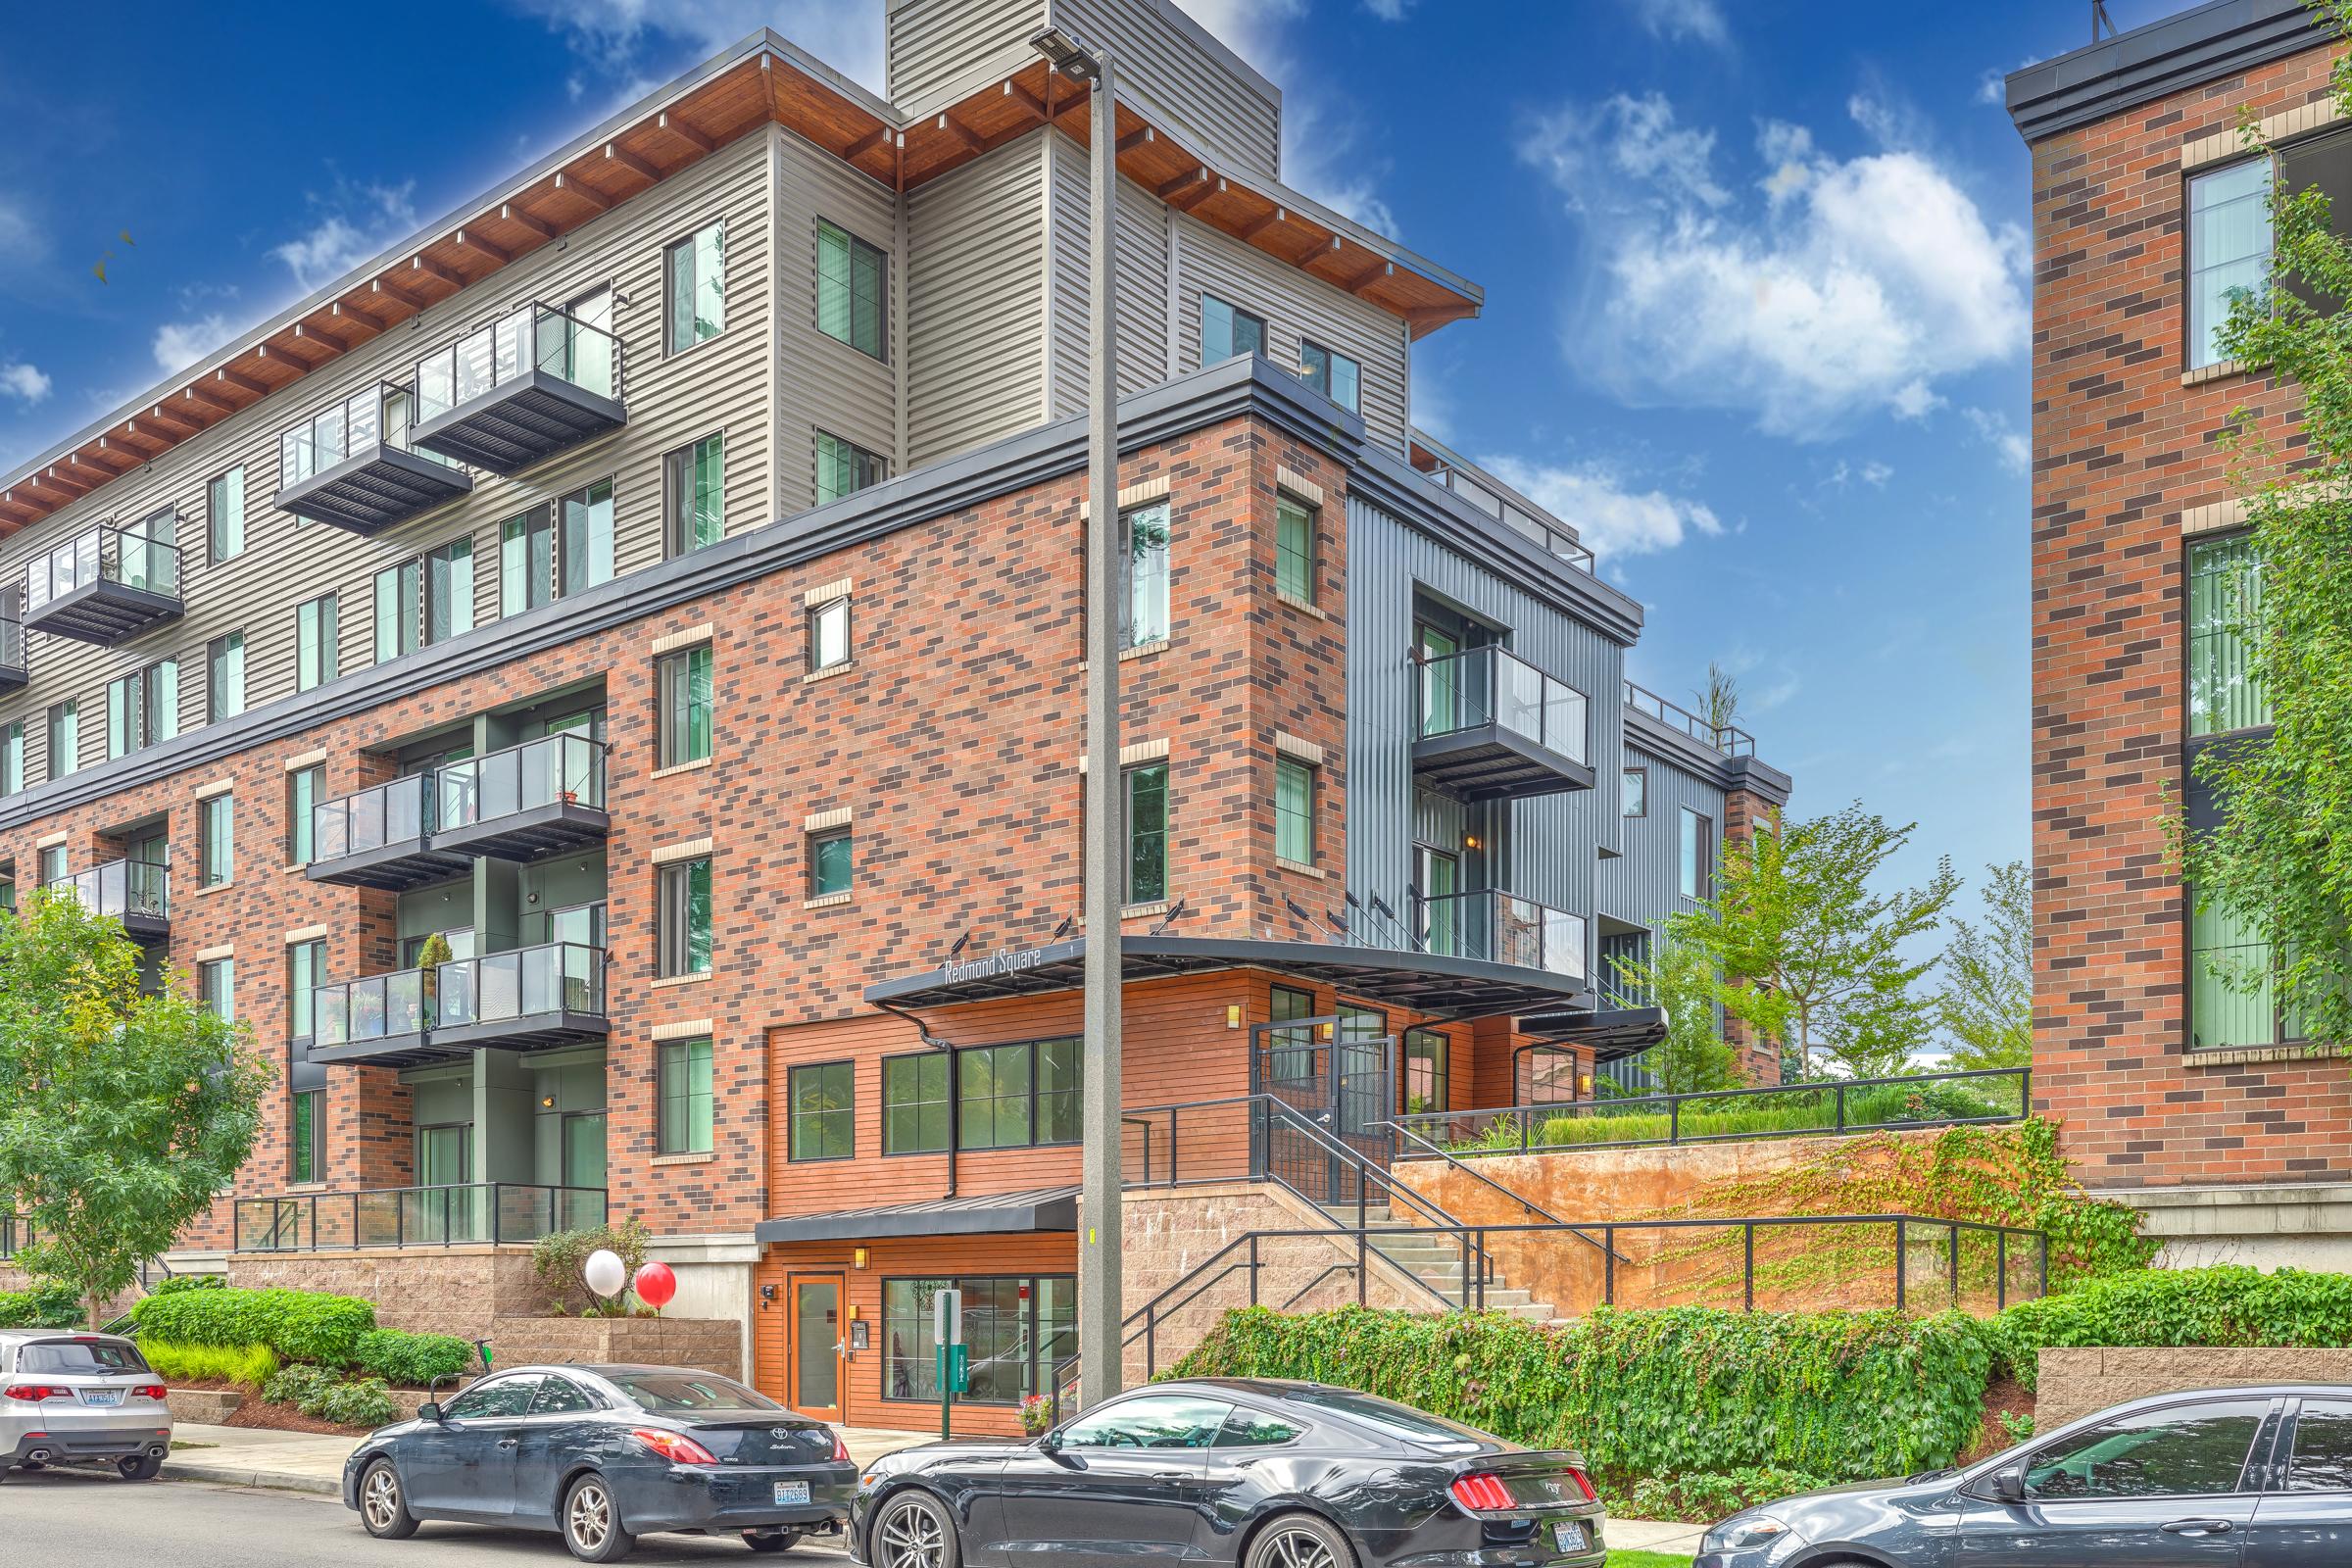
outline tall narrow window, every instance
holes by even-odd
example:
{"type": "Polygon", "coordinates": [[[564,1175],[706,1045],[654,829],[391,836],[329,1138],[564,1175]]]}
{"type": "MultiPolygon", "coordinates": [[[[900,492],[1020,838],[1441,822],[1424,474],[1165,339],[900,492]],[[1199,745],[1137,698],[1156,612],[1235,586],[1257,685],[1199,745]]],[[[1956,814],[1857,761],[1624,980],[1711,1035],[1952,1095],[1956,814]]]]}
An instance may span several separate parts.
{"type": "Polygon", "coordinates": [[[1359,412],[1360,367],[1358,361],[1310,341],[1302,341],[1300,353],[1301,379],[1349,412],[1359,412]]]}
{"type": "Polygon", "coordinates": [[[416,650],[421,626],[422,562],[415,559],[376,572],[373,581],[374,645],[375,662],[380,663],[416,650]]]}
{"type": "Polygon", "coordinates": [[[845,1159],[855,1155],[854,1065],[849,1061],[793,1066],[788,1076],[789,1123],[789,1158],[795,1162],[845,1159]]]}
{"type": "Polygon", "coordinates": [[[1711,897],[1713,868],[1713,824],[1709,817],[1684,807],[1680,809],[1678,855],[1678,890],[1684,899],[1697,900],[1711,897]]]}
{"type": "Polygon", "coordinates": [[[1449,1109],[1449,1045],[1446,1037],[1437,1030],[1411,1029],[1405,1035],[1405,1110],[1414,1114],[1449,1109]]]}
{"type": "Polygon", "coordinates": [[[474,589],[472,560],[472,538],[465,535],[427,553],[424,558],[424,643],[430,645],[472,630],[474,612],[474,589]]]}
{"type": "Polygon", "coordinates": [[[235,1017],[233,957],[201,961],[198,967],[199,997],[205,1007],[224,1023],[234,1023],[235,1017]]]}
{"type": "Polygon", "coordinates": [[[500,563],[501,615],[513,615],[610,579],[612,573],[613,503],[612,481],[601,480],[551,503],[544,503],[501,524],[500,563]]]}
{"type": "Polygon", "coordinates": [[[323,1089],[295,1092],[291,1097],[291,1108],[289,1180],[296,1184],[306,1184],[321,1180],[324,1167],[323,1147],[323,1089]]]}
{"type": "Polygon", "coordinates": [[[704,857],[662,865],[658,872],[657,941],[658,972],[663,978],[707,974],[711,972],[713,933],[711,858],[704,857]]]}
{"type": "Polygon", "coordinates": [[[854,838],[848,828],[810,834],[808,844],[808,896],[813,899],[848,894],[852,889],[854,873],[854,838]]]}
{"type": "Polygon", "coordinates": [[[25,734],[24,721],[18,718],[0,727],[0,797],[12,796],[22,791],[25,784],[25,734]]]}
{"type": "Polygon", "coordinates": [[[821,505],[878,483],[887,476],[887,462],[878,455],[826,432],[818,431],[815,436],[816,467],[816,501],[821,505]]]}
{"type": "Polygon", "coordinates": [[[657,766],[670,767],[707,760],[711,756],[714,707],[713,650],[706,644],[664,655],[658,663],[658,687],[660,713],[657,766]]]}
{"type": "Polygon", "coordinates": [[[208,559],[212,564],[219,564],[240,555],[245,548],[245,468],[240,465],[210,480],[208,486],[208,559]]]}
{"type": "Polygon", "coordinates": [[[1260,353],[1265,349],[1266,325],[1263,318],[1238,308],[1213,296],[1203,295],[1201,302],[1201,363],[1203,367],[1215,365],[1237,356],[1260,353]]]}
{"type": "Polygon", "coordinates": [[[1316,779],[1313,766],[1291,756],[1276,758],[1274,808],[1277,858],[1300,865],[1314,865],[1316,858],[1315,812],[1316,779]]]}
{"type": "Polygon", "coordinates": [[[39,884],[45,887],[61,880],[68,874],[68,852],[64,846],[47,846],[38,851],[39,884]]]}
{"type": "Polygon", "coordinates": [[[77,701],[71,699],[48,708],[45,714],[47,776],[50,780],[63,779],[78,769],[79,717],[77,701]]]}
{"type": "Polygon", "coordinates": [[[2271,722],[2270,705],[2251,664],[2259,618],[2262,577],[2251,535],[2193,541],[2189,547],[2187,637],[2189,734],[2200,737],[2264,726],[2271,722]]]}
{"type": "Polygon", "coordinates": [[[2223,357],[2218,338],[2229,318],[2232,296],[2242,292],[2259,292],[2268,283],[2272,239],[2268,197],[2273,172],[2269,156],[2260,156],[2189,178],[2188,185],[2188,251],[2186,363],[2191,369],[2221,362],[2223,357]]]}
{"type": "Polygon", "coordinates": [[[177,660],[165,660],[108,683],[108,757],[117,759],[175,737],[178,706],[177,660]]]}
{"type": "Polygon", "coordinates": [[[666,455],[667,554],[672,557],[685,555],[718,542],[724,535],[723,501],[723,436],[715,433],[666,455]]]}
{"type": "Polygon", "coordinates": [[[1621,777],[1621,816],[1628,818],[1642,818],[1647,815],[1647,798],[1646,793],[1647,773],[1645,767],[1630,767],[1623,769],[1621,777]]]}
{"type": "Polygon", "coordinates": [[[1168,895],[1168,767],[1162,762],[1128,768],[1122,778],[1125,808],[1126,871],[1125,903],[1132,905],[1162,902],[1168,895]]]}
{"type": "Polygon", "coordinates": [[[568,596],[610,580],[613,574],[614,519],[612,483],[609,479],[598,481],[561,499],[561,529],[558,543],[559,592],[568,596]]]}
{"type": "Polygon", "coordinates": [[[1170,509],[1165,502],[1122,514],[1121,523],[1125,591],[1121,599],[1123,647],[1140,647],[1167,639],[1170,625],[1169,595],[1170,509]]]}
{"type": "Polygon", "coordinates": [[[849,663],[852,654],[852,605],[849,596],[843,595],[814,606],[808,612],[808,671],[812,673],[849,663]]]}
{"type": "Polygon", "coordinates": [[[721,334],[725,326],[725,238],[723,222],[710,224],[666,247],[664,268],[666,300],[665,351],[674,354],[721,334]]]}
{"type": "Polygon", "coordinates": [[[820,220],[817,226],[817,324],[820,331],[879,360],[885,356],[886,253],[831,223],[820,220]]]}
{"type": "Polygon", "coordinates": [[[1315,551],[1316,512],[1305,504],[1285,494],[1276,497],[1276,587],[1281,594],[1301,603],[1312,604],[1315,596],[1315,551]]]}
{"type": "Polygon", "coordinates": [[[201,885],[207,887],[222,886],[230,882],[234,875],[233,795],[224,793],[199,801],[200,840],[199,869],[201,885]]]}
{"type": "Polygon", "coordinates": [[[663,1043],[658,1047],[658,1096],[659,1103],[658,1153],[709,1152],[713,1147],[714,1107],[712,1070],[712,1040],[707,1038],[663,1043]]]}
{"type": "Polygon", "coordinates": [[[287,772],[287,852],[289,864],[306,865],[316,857],[314,830],[314,812],[323,794],[324,769],[321,763],[287,772]]]}
{"type": "Polygon", "coordinates": [[[207,650],[207,722],[218,723],[241,713],[246,705],[244,637],[241,632],[232,632],[209,642],[207,650]]]}
{"type": "Polygon", "coordinates": [[[296,690],[305,693],[334,678],[339,672],[339,625],[337,594],[330,592],[302,603],[297,609],[296,690]]]}
{"type": "Polygon", "coordinates": [[[287,949],[288,980],[288,1038],[305,1039],[313,1037],[315,1027],[314,994],[324,978],[326,956],[323,939],[290,944],[287,949]]]}

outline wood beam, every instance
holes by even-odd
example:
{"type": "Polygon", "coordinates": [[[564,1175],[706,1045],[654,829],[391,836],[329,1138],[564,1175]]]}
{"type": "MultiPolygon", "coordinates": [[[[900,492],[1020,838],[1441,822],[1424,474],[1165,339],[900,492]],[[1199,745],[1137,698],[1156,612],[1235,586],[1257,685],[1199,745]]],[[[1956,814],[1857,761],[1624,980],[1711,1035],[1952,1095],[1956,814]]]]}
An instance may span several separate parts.
{"type": "Polygon", "coordinates": [[[241,405],[197,382],[192,382],[182,388],[181,395],[184,399],[202,404],[224,415],[233,414],[240,411],[241,405]]]}
{"type": "MultiPolygon", "coordinates": [[[[270,345],[264,344],[256,348],[255,353],[258,359],[292,368],[297,374],[307,374],[313,368],[312,362],[300,355],[293,353],[289,347],[281,346],[273,352],[270,345]]],[[[307,341],[298,337],[296,341],[307,341]]]]}
{"type": "Polygon", "coordinates": [[[1136,147],[1152,143],[1156,139],[1153,126],[1147,124],[1138,129],[1127,133],[1119,137],[1116,144],[1116,151],[1123,154],[1136,147]]]}
{"type": "MultiPolygon", "coordinates": [[[[91,461],[80,464],[92,471],[104,473],[109,480],[121,477],[123,472],[147,461],[147,454],[143,449],[124,450],[115,444],[117,435],[101,436],[91,451],[91,461]]],[[[125,436],[136,427],[127,423],[122,433],[125,436]]]]}
{"type": "Polygon", "coordinates": [[[559,231],[554,225],[510,203],[503,203],[500,210],[500,219],[519,224],[544,239],[557,238],[559,231]]]}
{"type": "Polygon", "coordinates": [[[1220,177],[1210,179],[1203,169],[1200,180],[1189,189],[1183,190],[1170,199],[1170,205],[1181,211],[1188,211],[1212,195],[1222,192],[1226,187],[1226,181],[1220,177]]]}
{"type": "Polygon", "coordinates": [[[432,259],[418,253],[412,256],[411,270],[460,289],[466,287],[466,280],[450,269],[432,259]]]}
{"type": "Polygon", "coordinates": [[[1014,79],[1006,78],[1004,84],[1004,95],[1012,98],[1022,104],[1034,118],[1042,122],[1049,118],[1049,110],[1045,101],[1014,79]]]}
{"type": "Polygon", "coordinates": [[[327,349],[329,359],[339,357],[348,352],[348,345],[320,330],[309,327],[306,323],[296,322],[294,329],[296,338],[307,345],[316,345],[327,349]]]}
{"type": "MultiPolygon", "coordinates": [[[[169,427],[175,426],[189,435],[202,432],[208,425],[207,421],[195,418],[183,409],[170,408],[162,404],[151,406],[148,417],[153,422],[169,427]]],[[[186,439],[184,434],[176,439],[186,439]]]]}
{"type": "Polygon", "coordinates": [[[63,492],[75,499],[88,494],[96,486],[84,484],[57,472],[57,467],[53,465],[48,467],[33,481],[63,492]]]}
{"type": "Polygon", "coordinates": [[[936,118],[939,128],[946,130],[961,142],[968,150],[977,153],[985,149],[986,143],[983,138],[955,119],[951,113],[943,112],[936,118]]]}
{"type": "MultiPolygon", "coordinates": [[[[271,390],[268,385],[224,367],[217,369],[214,378],[228,385],[234,386],[257,397],[266,397],[271,390]]],[[[228,405],[233,411],[238,406],[228,405]]]]}
{"type": "Polygon", "coordinates": [[[426,301],[419,295],[396,281],[382,276],[371,281],[370,289],[372,293],[379,293],[403,306],[413,313],[419,313],[426,307],[426,301]]]}
{"type": "Polygon", "coordinates": [[[657,123],[660,128],[684,141],[705,155],[716,151],[716,143],[709,136],[688,124],[667,111],[663,111],[659,115],[657,123]]]}
{"type": "Polygon", "coordinates": [[[892,133],[892,127],[885,122],[872,131],[855,141],[839,155],[845,161],[853,162],[873,150],[888,143],[892,133]]]}
{"type": "Polygon", "coordinates": [[[462,227],[453,232],[452,241],[462,247],[473,250],[489,258],[501,266],[509,265],[514,257],[512,251],[475,233],[462,227]]]}
{"type": "Polygon", "coordinates": [[[1348,293],[1361,297],[1363,291],[1375,282],[1394,274],[1394,264],[1383,258],[1376,258],[1372,266],[1351,279],[1340,284],[1348,293]]]}
{"type": "Polygon", "coordinates": [[[659,182],[663,176],[658,168],[645,159],[613,142],[607,142],[605,149],[606,159],[635,172],[652,182],[659,182]]]}
{"type": "Polygon", "coordinates": [[[583,180],[564,172],[558,172],[554,178],[555,188],[579,197],[587,201],[600,212],[610,211],[613,204],[612,199],[583,180]]]}
{"type": "Polygon", "coordinates": [[[1248,223],[1235,236],[1245,242],[1252,242],[1264,232],[1287,221],[1287,209],[1278,206],[1269,213],[1248,223]]]}
{"type": "Polygon", "coordinates": [[[1208,172],[1205,167],[1200,167],[1193,171],[1162,182],[1155,187],[1155,196],[1164,201],[1172,199],[1177,193],[1208,179],[1208,172]]]}
{"type": "Polygon", "coordinates": [[[330,313],[338,321],[347,323],[361,332],[364,340],[379,334],[384,330],[388,323],[357,308],[338,301],[331,304],[330,313]]]}

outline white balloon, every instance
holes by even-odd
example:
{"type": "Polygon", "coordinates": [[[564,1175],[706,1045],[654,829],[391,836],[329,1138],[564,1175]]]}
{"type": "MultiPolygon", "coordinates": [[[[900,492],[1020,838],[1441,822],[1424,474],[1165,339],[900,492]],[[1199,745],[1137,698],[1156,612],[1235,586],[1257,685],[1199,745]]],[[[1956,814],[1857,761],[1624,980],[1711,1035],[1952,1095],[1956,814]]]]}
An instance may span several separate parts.
{"type": "Polygon", "coordinates": [[[598,1250],[590,1254],[583,1267],[584,1279],[590,1290],[599,1296],[609,1298],[618,1296],[628,1278],[625,1263],[616,1253],[609,1250],[598,1250]]]}

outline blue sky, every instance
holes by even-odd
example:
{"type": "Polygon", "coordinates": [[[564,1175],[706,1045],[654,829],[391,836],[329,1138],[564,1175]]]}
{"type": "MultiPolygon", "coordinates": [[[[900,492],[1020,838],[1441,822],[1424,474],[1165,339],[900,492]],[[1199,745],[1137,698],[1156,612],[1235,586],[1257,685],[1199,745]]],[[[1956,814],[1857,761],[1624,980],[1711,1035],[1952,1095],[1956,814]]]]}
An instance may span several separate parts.
{"type": "MultiPolygon", "coordinates": [[[[1442,330],[1417,350],[1416,416],[1459,450],[1494,466],[1588,531],[1609,575],[1651,607],[1633,675],[1678,698],[1718,659],[1739,673],[1762,754],[1797,776],[1801,812],[1853,799],[1921,827],[1911,874],[1946,853],[1964,869],[2028,854],[2028,158],[1996,100],[1999,73],[2088,41],[2088,5],[2063,0],[1899,6],[1881,0],[1185,0],[1191,9],[1286,88],[1288,178],[1487,287],[1486,317],[1442,330]]],[[[881,0],[527,0],[467,6],[417,2],[394,11],[305,6],[110,5],[101,47],[78,7],[20,6],[0,29],[0,466],[25,458],[678,70],[764,23],[878,88],[881,0]]],[[[2185,7],[2174,0],[2110,0],[2126,28],[2185,7]]]]}

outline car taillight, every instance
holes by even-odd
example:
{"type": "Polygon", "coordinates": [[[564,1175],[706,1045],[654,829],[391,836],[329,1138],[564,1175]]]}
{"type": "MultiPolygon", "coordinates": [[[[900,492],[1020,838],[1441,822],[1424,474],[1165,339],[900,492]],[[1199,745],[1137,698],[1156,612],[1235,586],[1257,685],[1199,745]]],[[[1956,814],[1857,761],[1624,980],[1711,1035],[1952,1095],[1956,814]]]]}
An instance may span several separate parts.
{"type": "Polygon", "coordinates": [[[72,1397],[72,1391],[65,1388],[32,1384],[18,1384],[0,1390],[0,1396],[12,1399],[37,1402],[46,1399],[72,1397]]]}
{"type": "Polygon", "coordinates": [[[832,1461],[836,1463],[847,1463],[851,1458],[844,1440],[837,1430],[832,1432],[833,1440],[832,1461]]]}
{"type": "Polygon", "coordinates": [[[1595,1500],[1596,1493],[1588,1476],[1582,1469],[1572,1467],[1563,1472],[1572,1480],[1587,1501],[1595,1500]]]}
{"type": "Polygon", "coordinates": [[[1498,1477],[1489,1474],[1472,1474],[1457,1479],[1450,1487],[1451,1494],[1459,1505],[1472,1513],[1512,1511],[1516,1505],[1510,1494],[1498,1477]]]}
{"type": "Polygon", "coordinates": [[[655,1452],[674,1463],[696,1465],[716,1465],[716,1458],[706,1448],[686,1435],[658,1429],[634,1429],[630,1435],[655,1452]]]}
{"type": "Polygon", "coordinates": [[[166,1399],[169,1391],[167,1387],[159,1384],[138,1386],[131,1391],[133,1396],[159,1400],[166,1399]]]}

